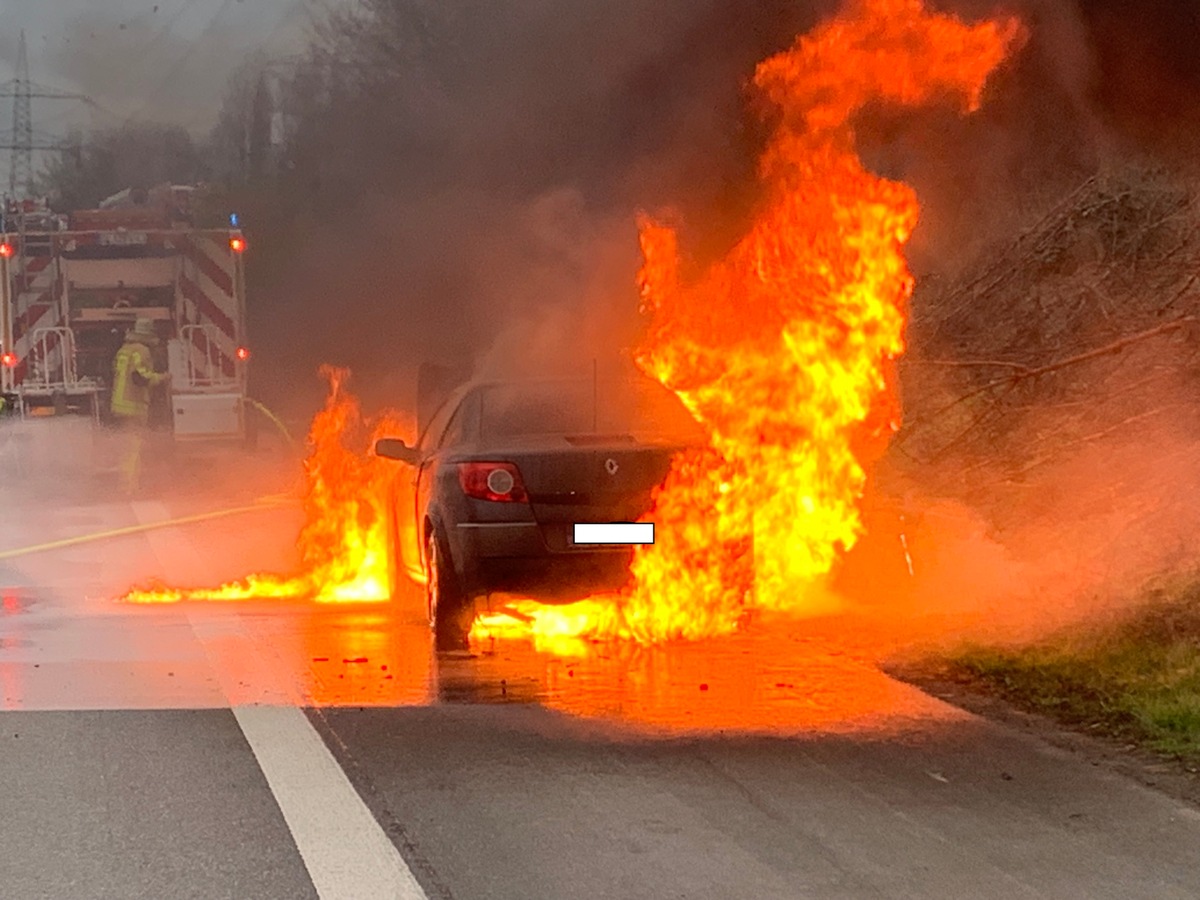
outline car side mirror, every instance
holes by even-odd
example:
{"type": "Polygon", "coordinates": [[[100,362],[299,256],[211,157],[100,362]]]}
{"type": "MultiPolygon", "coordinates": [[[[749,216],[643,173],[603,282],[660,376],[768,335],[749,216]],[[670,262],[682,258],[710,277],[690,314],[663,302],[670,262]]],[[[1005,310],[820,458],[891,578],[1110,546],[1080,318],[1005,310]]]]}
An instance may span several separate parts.
{"type": "Polygon", "coordinates": [[[377,456],[400,461],[412,465],[416,465],[420,458],[417,450],[408,446],[403,440],[397,439],[385,438],[377,440],[374,450],[377,456]]]}

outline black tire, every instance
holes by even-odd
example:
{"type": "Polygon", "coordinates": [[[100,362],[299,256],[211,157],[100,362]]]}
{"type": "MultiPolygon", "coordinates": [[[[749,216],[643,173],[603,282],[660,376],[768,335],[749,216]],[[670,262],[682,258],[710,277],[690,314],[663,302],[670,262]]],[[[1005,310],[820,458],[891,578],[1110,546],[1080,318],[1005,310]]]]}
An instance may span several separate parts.
{"type": "Polygon", "coordinates": [[[468,648],[472,606],[470,599],[462,589],[455,572],[443,540],[435,529],[430,529],[426,539],[425,565],[426,571],[426,598],[429,621],[434,632],[436,648],[444,651],[463,650],[468,648]]]}

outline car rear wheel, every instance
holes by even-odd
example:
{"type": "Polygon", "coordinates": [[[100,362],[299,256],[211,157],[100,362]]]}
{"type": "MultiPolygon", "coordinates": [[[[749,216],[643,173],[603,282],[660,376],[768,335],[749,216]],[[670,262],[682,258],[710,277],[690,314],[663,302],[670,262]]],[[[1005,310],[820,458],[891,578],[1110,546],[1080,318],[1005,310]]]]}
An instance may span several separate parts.
{"type": "Polygon", "coordinates": [[[426,594],[429,622],[434,632],[437,650],[459,650],[468,648],[468,637],[471,624],[471,603],[459,584],[444,544],[435,530],[431,530],[426,540],[426,594]]]}

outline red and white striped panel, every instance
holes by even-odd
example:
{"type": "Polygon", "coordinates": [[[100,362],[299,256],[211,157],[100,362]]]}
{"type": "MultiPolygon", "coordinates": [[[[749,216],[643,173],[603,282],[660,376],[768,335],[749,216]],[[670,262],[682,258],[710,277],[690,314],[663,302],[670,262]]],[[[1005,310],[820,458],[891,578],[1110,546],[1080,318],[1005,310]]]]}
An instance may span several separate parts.
{"type": "Polygon", "coordinates": [[[236,351],[241,339],[236,281],[236,258],[229,245],[229,233],[198,233],[180,234],[182,255],[179,284],[183,302],[185,322],[214,326],[208,331],[211,347],[198,335],[190,349],[193,366],[202,372],[206,366],[206,355],[225,377],[234,379],[236,370],[236,351]]]}
{"type": "Polygon", "coordinates": [[[53,335],[46,342],[47,358],[34,360],[35,343],[41,329],[63,326],[61,296],[64,287],[57,256],[31,256],[24,259],[24,273],[19,262],[13,268],[14,320],[13,324],[14,350],[19,360],[14,373],[16,383],[21,384],[30,374],[30,364],[34,363],[43,373],[60,371],[62,366],[61,349],[53,335]]]}

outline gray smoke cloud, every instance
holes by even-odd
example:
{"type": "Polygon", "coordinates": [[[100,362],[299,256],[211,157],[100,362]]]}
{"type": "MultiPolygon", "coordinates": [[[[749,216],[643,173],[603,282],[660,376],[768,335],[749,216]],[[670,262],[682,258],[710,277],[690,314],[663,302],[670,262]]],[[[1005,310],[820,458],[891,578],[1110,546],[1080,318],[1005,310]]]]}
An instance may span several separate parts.
{"type": "Polygon", "coordinates": [[[413,370],[422,358],[466,355],[495,368],[502,359],[551,366],[552,357],[586,359],[629,346],[637,329],[637,211],[676,208],[697,257],[714,256],[735,239],[755,195],[756,122],[747,113],[745,87],[757,60],[786,45],[834,3],[768,2],[735,9],[715,0],[498,5],[469,0],[433,5],[372,1],[381,16],[428,9],[433,25],[413,24],[427,44],[401,50],[391,41],[379,58],[407,69],[384,88],[333,109],[322,121],[330,132],[362,139],[321,142],[293,171],[324,166],[325,175],[303,182],[336,202],[362,189],[349,214],[330,214],[317,234],[303,234],[275,275],[262,311],[263,331],[286,329],[286,352],[309,372],[322,354],[365,373],[358,386],[403,383],[396,369],[413,370]],[[356,311],[346,328],[322,328],[329,297],[356,311]]]}
{"type": "Polygon", "coordinates": [[[102,4],[85,0],[56,0],[52,2],[0,1],[0,67],[8,79],[16,63],[20,32],[26,33],[31,77],[34,81],[90,97],[105,110],[95,114],[80,105],[35,101],[35,126],[47,133],[62,133],[68,126],[103,127],[128,116],[182,125],[202,135],[213,124],[227,77],[249,52],[288,53],[302,46],[308,24],[321,6],[337,5],[277,0],[106,0],[102,4]]]}
{"type": "MultiPolygon", "coordinates": [[[[758,197],[753,169],[767,129],[748,105],[747,84],[755,64],[837,9],[838,0],[760,0],[732,5],[716,0],[593,0],[499,4],[474,0],[363,0],[328,2],[192,0],[30,3],[5,0],[0,64],[14,56],[16,29],[28,28],[36,76],[92,95],[119,114],[161,118],[202,130],[215,118],[228,74],[253,53],[286,56],[304,47],[319,8],[368,9],[405,20],[404,38],[370,50],[401,76],[323,112],[307,155],[287,160],[288,190],[319,198],[319,212],[302,220],[279,195],[244,208],[255,235],[252,315],[262,389],[284,394],[325,359],[352,365],[371,385],[397,385],[422,356],[485,355],[493,346],[516,347],[527,324],[545,346],[571,353],[586,332],[591,343],[627,344],[636,328],[636,212],[672,208],[681,224],[686,248],[696,264],[720,255],[742,232],[758,197]]],[[[1005,6],[1028,22],[1033,39],[993,81],[983,110],[966,119],[940,108],[897,117],[883,109],[866,116],[858,129],[864,156],[883,173],[914,184],[925,209],[908,255],[918,275],[951,270],[993,238],[1015,229],[1112,154],[1179,140],[1180,122],[1147,122],[1154,104],[1130,102],[1130,80],[1146,92],[1163,85],[1175,109],[1185,109],[1190,87],[1185,61],[1169,49],[1182,40],[1177,20],[1188,4],[1143,0],[1121,18],[1113,1],[1014,0],[1005,6]],[[1132,37],[1122,55],[1113,22],[1123,22],[1132,37]]],[[[994,0],[937,3],[973,18],[996,13],[994,0]]],[[[344,75],[349,83],[368,78],[370,67],[344,75]]]]}

